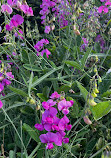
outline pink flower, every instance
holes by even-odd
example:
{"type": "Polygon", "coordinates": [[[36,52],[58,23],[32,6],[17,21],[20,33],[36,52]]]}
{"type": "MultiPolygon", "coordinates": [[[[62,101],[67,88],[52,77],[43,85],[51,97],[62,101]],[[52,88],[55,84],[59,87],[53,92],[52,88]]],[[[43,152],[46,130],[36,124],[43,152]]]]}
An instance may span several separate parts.
{"type": "Polygon", "coordinates": [[[0,101],[0,108],[2,108],[3,104],[1,100],[0,101]]]}
{"type": "Polygon", "coordinates": [[[44,130],[44,126],[41,124],[35,124],[35,128],[39,130],[40,131],[44,130]]]}
{"type": "Polygon", "coordinates": [[[47,49],[45,49],[41,51],[41,56],[45,55],[44,54],[45,52],[48,59],[50,57],[48,56],[52,53],[47,49]]]}
{"type": "Polygon", "coordinates": [[[0,92],[2,92],[4,88],[4,87],[0,82],[0,92]]]}
{"type": "Polygon", "coordinates": [[[10,31],[15,27],[17,27],[23,23],[24,21],[23,17],[21,15],[17,14],[13,16],[9,24],[9,26],[7,23],[6,28],[9,32],[10,31]]]}
{"type": "Polygon", "coordinates": [[[48,110],[50,107],[55,105],[57,103],[51,99],[50,99],[46,102],[42,102],[42,105],[44,109],[48,110]]]}
{"type": "Polygon", "coordinates": [[[50,26],[45,26],[45,28],[44,32],[48,34],[49,34],[50,30],[51,32],[50,26]]]}
{"type": "Polygon", "coordinates": [[[63,138],[63,143],[66,143],[64,144],[69,143],[69,138],[63,138]]]}
{"type": "Polygon", "coordinates": [[[32,8],[27,5],[21,5],[20,8],[24,13],[30,16],[33,16],[33,12],[32,8]]]}
{"type": "Polygon", "coordinates": [[[6,12],[10,14],[14,11],[12,9],[8,4],[4,4],[0,7],[2,8],[2,12],[6,12]]]}
{"type": "Polygon", "coordinates": [[[6,75],[9,80],[11,78],[14,79],[14,75],[12,75],[12,72],[7,72],[6,75]]]}
{"type": "Polygon", "coordinates": [[[14,1],[11,0],[7,0],[7,3],[12,7],[17,5],[17,1],[19,0],[12,0],[14,1]]]}
{"type": "Polygon", "coordinates": [[[49,97],[52,99],[56,99],[60,98],[61,95],[59,94],[55,91],[56,92],[52,93],[53,94],[49,97]]]}
{"type": "Polygon", "coordinates": [[[108,13],[108,8],[105,6],[101,6],[98,8],[98,12],[101,13],[102,13],[103,10],[104,13],[108,13]]]}
{"type": "Polygon", "coordinates": [[[72,128],[72,125],[68,124],[69,122],[69,120],[65,114],[64,117],[60,120],[58,124],[59,130],[65,131],[66,130],[64,129],[69,130],[72,128]]]}
{"type": "Polygon", "coordinates": [[[69,111],[68,108],[72,106],[72,103],[69,101],[67,101],[64,99],[58,103],[58,108],[60,112],[62,109],[62,113],[66,115],[70,112],[69,111]]]}
{"type": "Polygon", "coordinates": [[[41,134],[40,137],[39,137],[42,143],[47,143],[46,149],[52,149],[53,147],[53,143],[54,143],[59,146],[63,145],[62,144],[62,140],[61,143],[59,137],[60,139],[60,135],[55,133],[49,132],[45,134],[41,134]]]}

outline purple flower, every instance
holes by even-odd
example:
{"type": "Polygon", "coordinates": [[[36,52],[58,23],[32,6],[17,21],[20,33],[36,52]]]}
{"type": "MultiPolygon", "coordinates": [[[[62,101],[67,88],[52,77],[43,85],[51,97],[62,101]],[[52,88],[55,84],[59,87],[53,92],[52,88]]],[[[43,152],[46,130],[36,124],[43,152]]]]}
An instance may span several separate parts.
{"type": "Polygon", "coordinates": [[[69,111],[68,108],[72,106],[72,103],[69,101],[67,101],[64,99],[58,103],[58,108],[60,112],[62,109],[62,113],[66,115],[70,112],[69,111]]]}
{"type": "Polygon", "coordinates": [[[41,51],[41,56],[45,55],[44,54],[45,52],[48,59],[50,57],[48,56],[52,53],[47,49],[45,49],[41,51]]]}
{"type": "Polygon", "coordinates": [[[18,4],[17,3],[18,0],[12,0],[14,1],[10,0],[7,0],[7,3],[12,7],[18,4]]]}
{"type": "Polygon", "coordinates": [[[64,144],[69,143],[69,138],[63,138],[63,143],[66,143],[64,144]]]}
{"type": "Polygon", "coordinates": [[[2,8],[2,12],[6,12],[10,14],[14,11],[12,9],[8,4],[4,4],[0,7],[2,8]]]}
{"type": "Polygon", "coordinates": [[[44,32],[48,34],[49,34],[50,30],[51,32],[50,26],[45,26],[45,28],[44,32]]]}
{"type": "Polygon", "coordinates": [[[12,72],[7,72],[6,75],[9,80],[11,78],[14,79],[14,75],[12,75],[12,72]]]}
{"type": "Polygon", "coordinates": [[[21,5],[20,8],[24,13],[30,16],[33,16],[33,12],[32,8],[27,5],[21,5]]]}
{"type": "Polygon", "coordinates": [[[98,12],[101,13],[102,13],[103,10],[104,13],[108,13],[108,8],[105,6],[101,6],[98,8],[98,12]]]}
{"type": "Polygon", "coordinates": [[[0,83],[0,92],[2,92],[4,88],[3,84],[0,83]]]}
{"type": "Polygon", "coordinates": [[[46,102],[42,102],[42,105],[44,109],[48,110],[50,107],[55,105],[57,103],[51,99],[50,99],[46,102]]]}
{"type": "Polygon", "coordinates": [[[5,86],[12,84],[10,83],[12,82],[4,78],[2,81],[2,84],[5,86]]]}
{"type": "Polygon", "coordinates": [[[72,128],[72,125],[68,125],[69,121],[68,117],[65,115],[64,116],[61,120],[60,120],[58,124],[59,130],[65,131],[66,130],[64,129],[69,130],[72,128]]]}
{"type": "Polygon", "coordinates": [[[40,137],[39,137],[42,143],[47,143],[46,149],[52,149],[53,147],[53,143],[54,143],[59,146],[63,145],[62,144],[62,138],[60,134],[61,133],[55,133],[49,132],[45,134],[41,134],[40,137]]]}
{"type": "Polygon", "coordinates": [[[34,127],[40,131],[44,130],[44,126],[41,124],[35,124],[35,126],[34,127]]]}
{"type": "Polygon", "coordinates": [[[6,26],[6,30],[11,31],[14,27],[18,27],[20,25],[24,22],[24,20],[22,16],[18,14],[17,14],[13,16],[8,26],[8,23],[6,26]]]}
{"type": "Polygon", "coordinates": [[[53,94],[49,97],[52,99],[56,99],[60,98],[61,95],[59,94],[55,91],[56,92],[52,93],[53,94]]]}
{"type": "Polygon", "coordinates": [[[2,108],[3,104],[1,100],[0,101],[0,108],[2,108]]]}

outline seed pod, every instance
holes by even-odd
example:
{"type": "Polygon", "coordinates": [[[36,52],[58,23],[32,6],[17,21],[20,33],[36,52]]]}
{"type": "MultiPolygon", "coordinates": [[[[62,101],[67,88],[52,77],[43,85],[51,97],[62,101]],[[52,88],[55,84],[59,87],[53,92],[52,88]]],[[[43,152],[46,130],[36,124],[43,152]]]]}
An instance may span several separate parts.
{"type": "Polygon", "coordinates": [[[96,87],[94,90],[95,93],[99,93],[99,91],[96,87]]]}

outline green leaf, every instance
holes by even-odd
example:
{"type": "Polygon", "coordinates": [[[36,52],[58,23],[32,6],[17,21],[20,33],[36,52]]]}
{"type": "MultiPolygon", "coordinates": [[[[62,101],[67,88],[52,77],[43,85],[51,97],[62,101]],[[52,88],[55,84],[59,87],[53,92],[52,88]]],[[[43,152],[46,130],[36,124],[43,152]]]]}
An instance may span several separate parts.
{"type": "Polygon", "coordinates": [[[77,81],[76,80],[77,85],[80,90],[80,91],[82,94],[85,100],[86,102],[87,100],[88,91],[80,84],[82,83],[80,83],[77,81]]]}
{"type": "Polygon", "coordinates": [[[104,101],[106,102],[101,102],[99,103],[95,106],[94,107],[90,106],[90,108],[92,112],[95,119],[96,120],[98,120],[109,113],[111,110],[111,101],[104,101]]]}
{"type": "Polygon", "coordinates": [[[34,82],[33,81],[32,86],[33,88],[39,84],[45,79],[53,73],[58,70],[62,68],[62,66],[58,66],[60,67],[55,68],[44,75],[34,82]]]}
{"type": "Polygon", "coordinates": [[[88,49],[81,60],[82,69],[84,69],[86,62],[91,51],[91,50],[88,49]]]}
{"type": "Polygon", "coordinates": [[[22,90],[9,86],[8,87],[8,88],[17,94],[22,95],[24,97],[28,97],[28,94],[27,94],[22,90]]]}
{"type": "Polygon", "coordinates": [[[102,97],[109,97],[107,96],[111,95],[111,90],[108,90],[102,94],[102,97]]]}
{"type": "Polygon", "coordinates": [[[72,88],[68,85],[65,84],[61,86],[58,91],[60,93],[63,91],[66,93],[72,88]]]}
{"type": "Polygon", "coordinates": [[[40,142],[39,136],[38,135],[36,131],[28,125],[24,123],[23,125],[23,129],[27,131],[31,138],[35,140],[36,142],[40,142]]]}
{"type": "Polygon", "coordinates": [[[49,99],[47,98],[42,94],[44,93],[37,93],[37,96],[43,101],[47,101],[49,99]]]}
{"type": "Polygon", "coordinates": [[[39,72],[43,70],[42,69],[36,65],[26,64],[24,64],[23,67],[28,70],[33,71],[39,72]]]}
{"type": "Polygon", "coordinates": [[[29,60],[27,51],[24,49],[23,49],[21,53],[21,61],[24,63],[29,63],[29,60]]]}
{"type": "Polygon", "coordinates": [[[33,72],[31,72],[29,83],[28,90],[29,97],[31,97],[30,90],[31,92],[31,87],[33,79],[33,72]]]}
{"type": "Polygon", "coordinates": [[[80,65],[81,64],[76,63],[78,62],[72,61],[67,60],[63,62],[65,62],[65,63],[81,71],[83,71],[83,70],[80,65]]]}

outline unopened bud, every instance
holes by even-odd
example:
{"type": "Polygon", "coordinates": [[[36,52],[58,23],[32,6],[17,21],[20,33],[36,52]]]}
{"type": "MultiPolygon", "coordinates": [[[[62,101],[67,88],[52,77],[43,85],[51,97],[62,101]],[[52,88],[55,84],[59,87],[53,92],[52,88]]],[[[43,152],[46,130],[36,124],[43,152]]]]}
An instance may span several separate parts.
{"type": "Polygon", "coordinates": [[[91,94],[94,98],[97,97],[97,94],[94,92],[91,93],[91,94]]]}
{"type": "Polygon", "coordinates": [[[94,70],[95,74],[97,72],[97,68],[95,66],[94,70]]]}
{"type": "Polygon", "coordinates": [[[40,105],[37,105],[36,109],[37,111],[40,110],[40,105]]]}
{"type": "Polygon", "coordinates": [[[95,93],[99,93],[99,91],[96,87],[94,90],[95,93]]]}
{"type": "Polygon", "coordinates": [[[80,35],[80,31],[78,30],[76,30],[74,31],[76,35],[80,35]]]}
{"type": "Polygon", "coordinates": [[[29,103],[31,104],[35,104],[37,102],[33,99],[30,99],[29,103]]]}
{"type": "Polygon", "coordinates": [[[100,76],[99,77],[98,81],[99,83],[102,82],[102,80],[100,76]]]}
{"type": "Polygon", "coordinates": [[[29,102],[30,98],[28,97],[27,96],[26,102],[29,102]]]}
{"type": "Polygon", "coordinates": [[[89,125],[92,124],[91,120],[87,117],[89,116],[84,116],[83,119],[85,123],[89,125]]]}
{"type": "Polygon", "coordinates": [[[88,104],[92,106],[95,106],[97,103],[92,99],[88,99],[88,104]]]}

